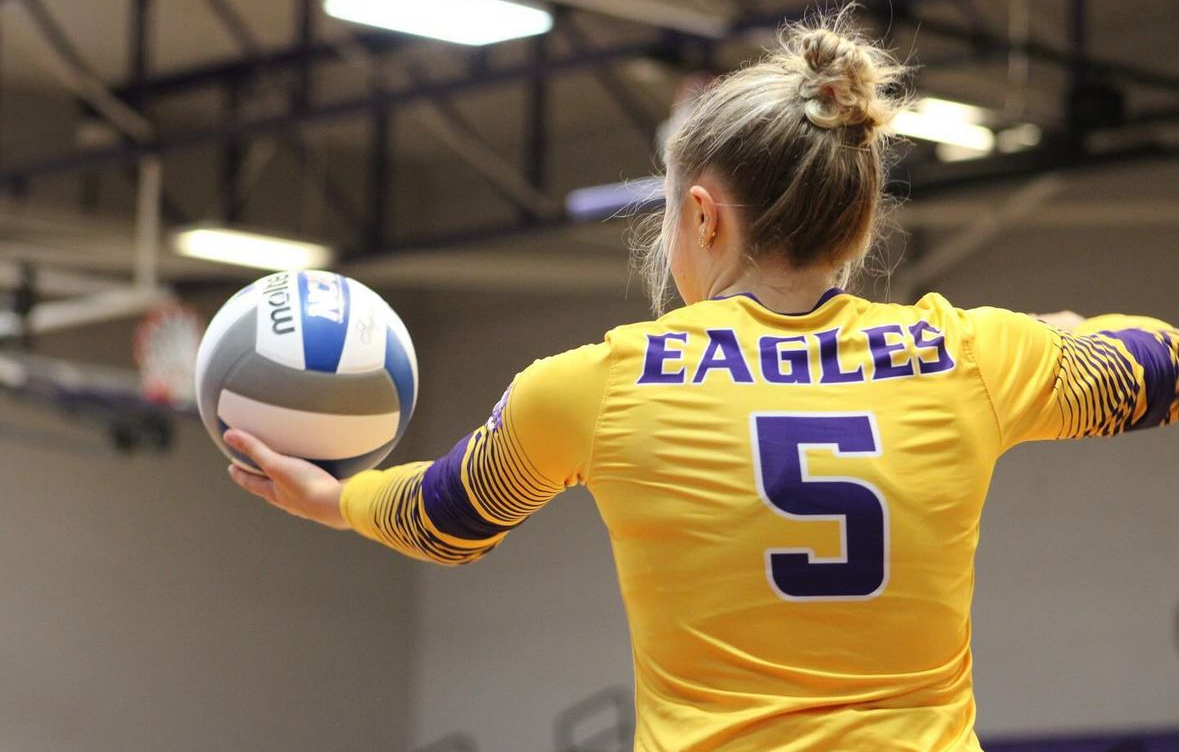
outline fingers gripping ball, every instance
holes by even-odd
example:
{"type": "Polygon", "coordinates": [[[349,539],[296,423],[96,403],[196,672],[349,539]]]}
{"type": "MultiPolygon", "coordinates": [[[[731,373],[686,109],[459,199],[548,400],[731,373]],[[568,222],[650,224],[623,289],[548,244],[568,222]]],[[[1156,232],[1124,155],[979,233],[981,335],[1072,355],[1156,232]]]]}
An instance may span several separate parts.
{"type": "Polygon", "coordinates": [[[238,428],[253,434],[275,451],[311,461],[339,479],[373,467],[386,457],[406,430],[417,399],[418,379],[415,351],[405,325],[383,299],[361,283],[331,272],[293,271],[269,275],[236,293],[213,318],[201,342],[196,363],[196,397],[201,419],[217,446],[238,466],[255,473],[260,471],[246,456],[225,445],[222,436],[228,428],[238,428]]]}

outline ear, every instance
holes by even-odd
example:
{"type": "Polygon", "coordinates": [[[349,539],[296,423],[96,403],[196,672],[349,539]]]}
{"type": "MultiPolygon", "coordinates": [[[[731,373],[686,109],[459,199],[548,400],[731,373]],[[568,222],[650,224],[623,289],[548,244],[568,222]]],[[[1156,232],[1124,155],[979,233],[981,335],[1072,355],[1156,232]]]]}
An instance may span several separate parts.
{"type": "Polygon", "coordinates": [[[711,193],[701,185],[694,185],[689,189],[690,202],[689,204],[693,213],[692,220],[692,225],[695,229],[698,237],[696,239],[702,246],[710,247],[717,234],[719,226],[719,216],[718,205],[711,193]]]}

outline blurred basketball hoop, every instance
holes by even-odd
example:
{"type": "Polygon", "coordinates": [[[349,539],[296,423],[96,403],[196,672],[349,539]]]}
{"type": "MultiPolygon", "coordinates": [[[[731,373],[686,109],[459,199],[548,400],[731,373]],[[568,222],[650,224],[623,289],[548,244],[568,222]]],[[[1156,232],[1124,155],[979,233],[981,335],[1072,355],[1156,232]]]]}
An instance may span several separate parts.
{"type": "Polygon", "coordinates": [[[141,390],[144,399],[151,403],[181,407],[192,404],[195,399],[194,377],[197,352],[204,329],[199,317],[191,308],[171,301],[153,309],[139,323],[134,334],[134,357],[139,367],[141,390]]]}

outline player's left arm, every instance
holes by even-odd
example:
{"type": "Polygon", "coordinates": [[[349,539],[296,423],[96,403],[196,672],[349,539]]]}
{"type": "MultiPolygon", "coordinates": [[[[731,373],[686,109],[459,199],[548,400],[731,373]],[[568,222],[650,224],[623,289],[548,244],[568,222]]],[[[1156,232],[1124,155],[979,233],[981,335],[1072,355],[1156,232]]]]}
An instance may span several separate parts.
{"type": "Polygon", "coordinates": [[[1113,314],[1084,319],[1068,312],[1032,317],[995,308],[981,308],[966,312],[974,336],[971,348],[999,425],[1003,450],[1025,441],[1107,436],[1169,424],[1179,420],[1179,329],[1154,318],[1113,314]]]}
{"type": "Polygon", "coordinates": [[[1071,334],[1084,339],[1103,337],[1116,341],[1129,356],[1134,379],[1141,389],[1131,419],[1123,428],[1130,430],[1166,425],[1179,420],[1179,328],[1160,320],[1148,317],[1117,314],[1107,314],[1084,319],[1073,326],[1071,334]]]}
{"type": "Polygon", "coordinates": [[[359,533],[411,557],[454,566],[479,559],[497,545],[504,536],[563,489],[587,480],[595,430],[609,371],[609,346],[601,343],[537,361],[518,375],[488,421],[455,445],[449,453],[433,462],[422,462],[358,474],[344,485],[339,509],[351,527],[359,533]]]}

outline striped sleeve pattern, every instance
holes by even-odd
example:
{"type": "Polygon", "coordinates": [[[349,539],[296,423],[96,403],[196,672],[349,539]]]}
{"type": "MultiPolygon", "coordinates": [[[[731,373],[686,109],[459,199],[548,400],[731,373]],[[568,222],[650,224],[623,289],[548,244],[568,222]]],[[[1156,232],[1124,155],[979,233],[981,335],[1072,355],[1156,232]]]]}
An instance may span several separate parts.
{"type": "Polygon", "coordinates": [[[459,442],[447,455],[432,463],[416,463],[380,473],[362,474],[348,483],[342,508],[351,525],[359,532],[409,556],[442,564],[457,565],[477,560],[493,549],[503,536],[565,488],[565,484],[547,479],[528,459],[509,420],[482,427],[459,442]],[[366,497],[362,504],[355,500],[360,496],[366,497]]]}
{"type": "Polygon", "coordinates": [[[532,464],[524,452],[510,419],[492,430],[485,426],[471,436],[466,470],[468,495],[474,510],[482,520],[505,529],[514,528],[565,488],[563,483],[549,480],[532,464]]]}
{"type": "Polygon", "coordinates": [[[361,473],[346,483],[341,499],[341,511],[355,531],[415,558],[446,564],[460,564],[476,560],[493,549],[506,534],[569,485],[586,482],[596,428],[610,371],[610,348],[605,344],[586,346],[536,361],[519,374],[494,408],[486,423],[457,443],[448,453],[435,461],[361,473]]]}
{"type": "Polygon", "coordinates": [[[1143,384],[1146,400],[1145,410],[1128,429],[1133,430],[1170,424],[1179,419],[1179,330],[1167,328],[1158,330],[1128,329],[1102,332],[1119,340],[1135,360],[1141,365],[1143,372],[1143,384]]]}
{"type": "Polygon", "coordinates": [[[382,473],[370,471],[354,478],[346,488],[342,509],[349,522],[356,531],[401,553],[416,559],[448,565],[457,565],[476,560],[491,550],[498,541],[481,541],[477,543],[454,539],[437,530],[426,512],[422,489],[423,478],[434,463],[420,462],[401,466],[382,473]],[[365,495],[365,503],[360,504],[355,501],[358,494],[365,495]]]}
{"type": "Polygon", "coordinates": [[[1116,435],[1125,431],[1160,426],[1174,421],[1179,413],[1179,332],[1172,330],[1151,331],[1139,329],[1127,329],[1082,336],[1062,332],[1059,370],[1054,391],[1061,418],[1058,438],[1074,438],[1116,435]]]}

